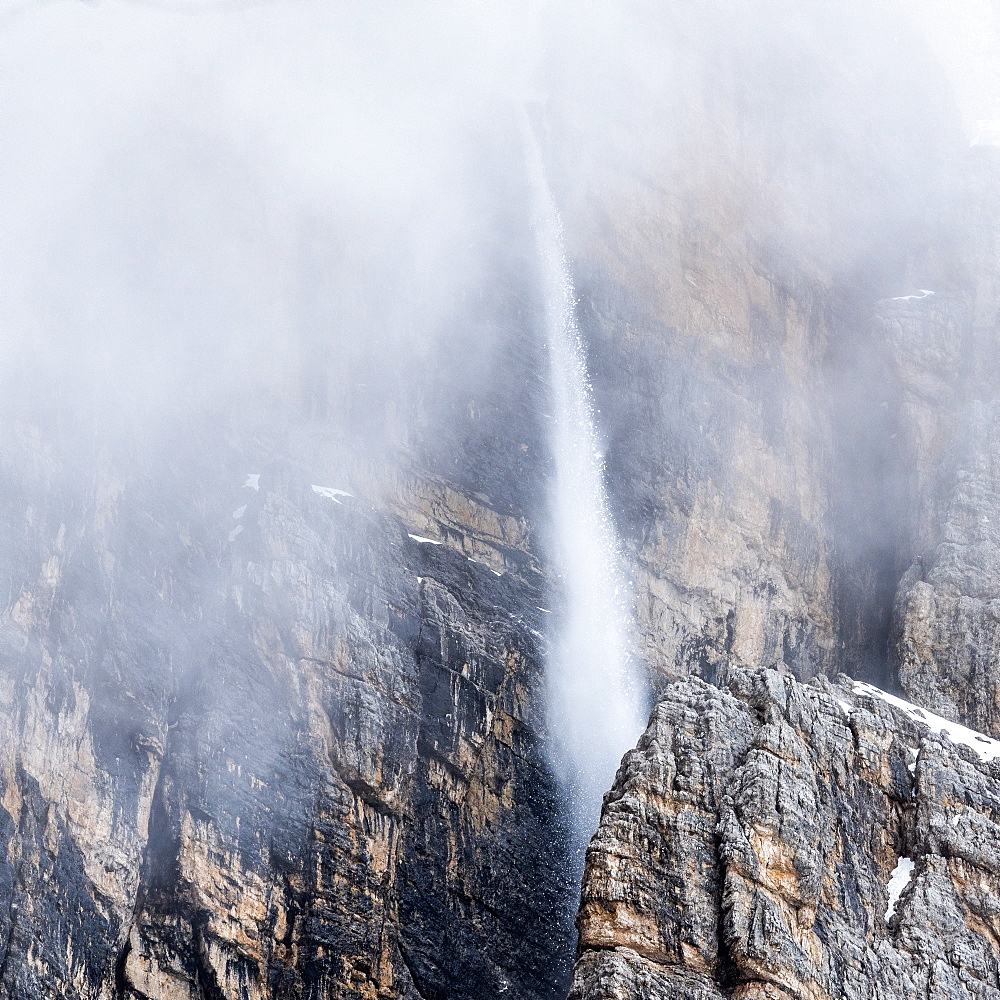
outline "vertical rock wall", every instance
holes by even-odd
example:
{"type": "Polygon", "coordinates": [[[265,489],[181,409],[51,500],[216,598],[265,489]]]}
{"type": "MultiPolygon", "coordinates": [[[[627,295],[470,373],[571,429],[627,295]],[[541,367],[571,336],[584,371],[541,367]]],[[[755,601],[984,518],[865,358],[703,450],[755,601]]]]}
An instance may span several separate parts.
{"type": "Polygon", "coordinates": [[[786,675],[767,671],[735,675],[727,692],[690,679],[669,686],[636,750],[625,757],[588,854],[578,925],[580,948],[571,1000],[624,1000],[628,998],[815,998],[992,997],[1000,987],[1000,953],[995,932],[999,901],[995,883],[1000,845],[997,808],[1000,774],[992,760],[1000,745],[983,739],[986,755],[956,745],[857,685],[801,684],[786,675]]]}
{"type": "MultiPolygon", "coordinates": [[[[560,91],[555,59],[545,155],[564,217],[608,461],[609,489],[638,596],[639,649],[665,698],[609,796],[584,883],[575,997],[992,997],[997,985],[994,771],[850,689],[792,682],[846,672],[901,685],[920,703],[997,735],[994,427],[996,210],[987,149],[965,162],[934,63],[869,4],[853,28],[795,15],[770,39],[768,3],[733,26],[724,5],[663,9],[633,59],[583,51],[591,80],[613,63],[633,111],[560,91]],[[915,875],[888,919],[886,886],[901,856],[914,860],[915,875]]],[[[283,997],[560,998],[568,984],[575,899],[541,709],[546,627],[561,598],[546,559],[547,396],[521,184],[510,152],[489,163],[505,205],[479,236],[493,241],[488,275],[448,320],[467,334],[420,363],[397,357],[377,393],[350,392],[362,368],[306,371],[288,396],[184,414],[156,444],[76,426],[64,411],[4,413],[2,617],[0,632],[0,993],[15,998],[207,1000],[283,997]]]]}

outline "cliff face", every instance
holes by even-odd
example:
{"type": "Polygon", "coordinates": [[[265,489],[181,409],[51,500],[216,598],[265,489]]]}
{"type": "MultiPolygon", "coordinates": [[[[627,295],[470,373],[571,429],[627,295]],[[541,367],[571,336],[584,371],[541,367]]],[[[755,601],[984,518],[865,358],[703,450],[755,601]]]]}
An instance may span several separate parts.
{"type": "Polygon", "coordinates": [[[967,225],[968,269],[972,280],[963,298],[951,304],[951,320],[935,317],[929,298],[907,303],[921,315],[908,320],[910,332],[897,351],[906,397],[905,413],[912,452],[912,480],[935,485],[919,489],[924,509],[910,531],[913,560],[901,577],[896,593],[890,645],[891,667],[901,686],[913,699],[953,719],[961,719],[991,735],[999,734],[995,602],[998,567],[995,513],[998,485],[996,438],[996,352],[998,315],[995,178],[997,165],[993,149],[973,150],[969,171],[970,205],[978,205],[967,225]]]}
{"type": "MultiPolygon", "coordinates": [[[[608,488],[636,599],[639,653],[662,700],[608,796],[584,875],[573,997],[988,997],[1000,989],[997,766],[955,747],[840,672],[902,690],[916,703],[1000,738],[995,370],[997,213],[991,149],[966,156],[932,59],[865,3],[853,28],[802,13],[769,36],[770,3],[732,24],[725,3],[654,17],[643,49],[617,64],[633,114],[561,88],[555,64],[542,146],[564,222],[606,455],[608,488]],[[889,916],[888,887],[902,858],[914,866],[889,916]]],[[[429,357],[326,358],[272,398],[190,407],[152,437],[92,426],[56,404],[3,409],[4,603],[0,638],[0,996],[92,1000],[562,998],[571,980],[578,877],[546,751],[543,659],[562,596],[547,554],[548,387],[520,154],[507,133],[481,149],[494,214],[481,227],[489,266],[449,314],[429,357]]],[[[615,54],[579,51],[596,86],[615,54]]],[[[309,292],[318,330],[331,321],[323,288],[309,292]]]]}
{"type": "Polygon", "coordinates": [[[1000,956],[995,931],[1000,902],[995,888],[1000,845],[997,807],[999,743],[968,732],[969,748],[942,737],[916,715],[887,703],[876,689],[852,682],[801,684],[785,674],[766,671],[735,675],[727,691],[691,679],[668,688],[638,746],[624,760],[589,851],[578,923],[581,951],[570,997],[591,1000],[619,998],[993,997],[1000,986],[1000,956]]]}
{"type": "Polygon", "coordinates": [[[729,666],[787,665],[800,678],[838,671],[848,661],[852,672],[885,680],[890,611],[897,582],[928,535],[950,447],[958,432],[978,276],[986,273],[983,245],[995,231],[989,184],[970,169],[935,66],[916,40],[869,6],[844,18],[782,14],[765,4],[737,19],[721,4],[696,13],[670,10],[645,29],[649,48],[682,46],[659,90],[643,92],[644,122],[601,118],[600,102],[556,114],[551,156],[569,161],[562,193],[599,406],[608,428],[609,483],[635,573],[641,646],[653,675],[697,675],[724,683],[729,666]],[[873,103],[864,86],[880,75],[879,100],[873,103]],[[649,120],[671,123],[661,135],[642,129],[649,120]],[[595,149],[587,139],[591,125],[607,142],[595,149]],[[909,168],[917,146],[920,170],[909,168]]]}
{"type": "Polygon", "coordinates": [[[1000,542],[994,522],[997,503],[996,435],[994,406],[978,401],[971,409],[967,425],[968,441],[960,455],[940,523],[938,541],[919,556],[900,583],[895,610],[894,654],[902,687],[915,699],[950,718],[961,719],[992,735],[1000,734],[1000,682],[997,659],[998,620],[997,585],[1000,580],[1000,542]]]}
{"type": "Polygon", "coordinates": [[[38,478],[7,504],[7,523],[22,539],[22,555],[7,581],[13,596],[4,631],[3,792],[3,993],[15,997],[481,996],[508,981],[523,995],[555,996],[572,946],[565,933],[541,935],[539,927],[566,926],[568,892],[554,792],[539,746],[541,589],[516,519],[495,514],[431,481],[412,482],[398,514],[376,509],[353,480],[353,496],[317,494],[303,468],[275,462],[253,468],[237,453],[221,465],[186,474],[200,498],[177,498],[164,478],[126,483],[97,477],[86,509],[68,511],[52,500],[42,459],[38,478]],[[431,510],[436,524],[461,522],[469,552],[408,537],[425,528],[431,510]]]}
{"type": "MultiPolygon", "coordinates": [[[[588,853],[578,918],[579,954],[570,995],[575,1000],[638,998],[994,997],[1000,989],[996,883],[997,734],[994,348],[997,314],[989,261],[997,227],[983,179],[994,169],[991,160],[973,158],[965,175],[970,194],[985,210],[963,236],[966,281],[943,292],[921,287],[871,302],[867,315],[852,313],[864,335],[845,342],[869,352],[834,377],[845,394],[828,411],[826,510],[814,538],[832,570],[826,597],[832,634],[823,676],[803,685],[811,673],[783,647],[761,671],[734,645],[722,669],[667,685],[638,746],[623,762],[588,853]],[[844,676],[831,683],[838,670],[900,686],[919,709],[844,676]],[[839,493],[836,472],[859,494],[839,493]],[[961,722],[974,730],[951,729],[955,742],[939,734],[961,722]]],[[[733,547],[716,558],[726,566],[733,547]]]]}
{"type": "Polygon", "coordinates": [[[995,997],[1000,989],[996,880],[997,840],[996,576],[995,359],[997,308],[992,276],[996,223],[986,179],[996,166],[976,152],[964,172],[968,201],[984,206],[961,240],[966,280],[943,291],[920,287],[871,302],[866,316],[852,313],[864,334],[841,342],[868,352],[833,376],[844,395],[829,411],[829,466],[862,496],[827,488],[826,534],[817,533],[832,568],[829,605],[836,635],[824,675],[802,684],[809,673],[783,650],[772,669],[757,669],[735,650],[726,669],[666,685],[638,747],[625,757],[589,849],[578,916],[579,950],[570,997],[574,1000],[649,998],[995,997]],[[855,677],[877,675],[906,692],[913,705],[843,675],[833,681],[838,668],[855,677]]]}

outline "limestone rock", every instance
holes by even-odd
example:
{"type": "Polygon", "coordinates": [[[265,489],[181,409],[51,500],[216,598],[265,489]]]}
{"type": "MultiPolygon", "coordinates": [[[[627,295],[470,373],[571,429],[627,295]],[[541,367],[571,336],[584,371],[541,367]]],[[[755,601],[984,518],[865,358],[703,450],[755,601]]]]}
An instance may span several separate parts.
{"type": "Polygon", "coordinates": [[[1000,734],[1000,518],[1000,452],[997,445],[998,420],[996,408],[979,403],[970,408],[967,438],[939,529],[939,541],[915,562],[901,582],[896,599],[893,656],[901,683],[911,698],[937,712],[995,736],[1000,734]]]}
{"type": "Polygon", "coordinates": [[[49,502],[46,459],[1,506],[24,551],[4,569],[13,604],[0,629],[0,994],[24,1000],[55,997],[176,1000],[313,996],[414,998],[440,992],[473,998],[511,987],[516,994],[554,997],[563,991],[572,952],[569,878],[553,785],[541,750],[540,581],[512,515],[472,516],[483,498],[458,500],[428,476],[385,497],[354,472],[350,500],[339,503],[312,491],[310,479],[288,459],[273,459],[254,490],[243,487],[248,459],[221,446],[204,464],[182,443],[188,496],[154,475],[115,480],[99,469],[90,505],[77,509],[49,502]],[[435,546],[409,537],[431,529],[445,541],[435,546]],[[424,495],[434,495],[434,529],[425,519],[424,495]],[[245,530],[230,538],[235,509],[245,530]]]}
{"type": "Polygon", "coordinates": [[[574,977],[572,1000],[681,997],[820,998],[995,997],[1000,989],[1000,951],[995,934],[1000,896],[995,881],[1000,847],[1000,771],[997,766],[848,683],[801,683],[778,671],[736,672],[726,692],[691,678],[668,687],[636,749],[628,754],[605,801],[601,824],[588,850],[578,925],[581,951],[574,977]]]}
{"type": "MultiPolygon", "coordinates": [[[[614,59],[613,109],[589,90],[562,92],[560,71],[579,57],[594,81],[610,55],[568,45],[552,62],[546,162],[561,209],[606,456],[610,499],[636,595],[639,656],[667,695],[620,773],[589,854],[573,997],[752,998],[995,996],[996,856],[992,769],[968,760],[880,703],[758,668],[829,677],[856,661],[870,680],[895,681],[886,650],[892,596],[898,588],[899,679],[917,701],[997,733],[996,540],[984,520],[998,503],[992,416],[969,405],[968,374],[988,400],[997,298],[995,171],[986,170],[960,214],[951,197],[969,171],[934,64],[880,4],[837,5],[713,4],[650,4],[639,58],[614,59]],[[886,887],[901,857],[917,866],[889,920],[886,887]],[[955,441],[980,424],[966,463],[957,477],[955,441]],[[938,290],[918,300],[902,294],[913,279],[938,290]],[[836,110],[833,132],[812,103],[836,110]]],[[[547,761],[543,674],[548,613],[560,600],[545,551],[548,395],[519,146],[500,126],[467,152],[490,196],[476,203],[482,270],[435,314],[448,334],[387,360],[345,334],[345,358],[331,359],[326,332],[346,319],[321,275],[303,317],[301,383],[276,374],[259,401],[180,400],[156,428],[90,426],[56,390],[41,399],[2,401],[0,616],[0,995],[15,1000],[340,1000],[563,1000],[572,962],[576,888],[562,809],[547,761]]],[[[378,294],[372,327],[412,325],[405,281],[378,294]]]]}

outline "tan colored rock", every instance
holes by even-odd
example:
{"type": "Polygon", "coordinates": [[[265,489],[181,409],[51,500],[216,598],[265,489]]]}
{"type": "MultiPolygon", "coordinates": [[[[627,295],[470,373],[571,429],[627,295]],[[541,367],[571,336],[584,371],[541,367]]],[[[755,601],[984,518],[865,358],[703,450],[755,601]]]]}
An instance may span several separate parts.
{"type": "Polygon", "coordinates": [[[759,1000],[857,1000],[928,995],[945,998],[990,997],[1000,981],[1000,944],[994,930],[999,912],[993,874],[1000,863],[1000,826],[994,813],[1000,778],[994,765],[934,734],[882,700],[856,695],[850,685],[803,684],[774,672],[734,672],[730,694],[689,679],[669,686],[638,746],[624,761],[588,853],[578,925],[581,951],[570,996],[577,1000],[649,1000],[700,995],[759,1000]],[[901,857],[914,860],[913,876],[902,884],[887,916],[890,879],[901,857]],[[675,821],[692,800],[686,774],[694,775],[699,823],[675,821]],[[709,993],[685,992],[696,978],[709,993]],[[917,749],[912,777],[908,768],[909,746],[917,749]],[[938,956],[950,956],[946,973],[938,956]]]}

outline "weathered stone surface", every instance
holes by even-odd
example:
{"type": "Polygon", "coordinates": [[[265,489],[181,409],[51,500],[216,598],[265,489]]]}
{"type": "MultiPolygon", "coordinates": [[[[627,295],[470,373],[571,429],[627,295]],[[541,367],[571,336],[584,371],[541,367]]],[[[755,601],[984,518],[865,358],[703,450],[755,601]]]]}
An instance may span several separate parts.
{"type": "MultiPolygon", "coordinates": [[[[574,997],[753,998],[995,996],[998,852],[992,775],[875,702],[842,713],[832,690],[746,669],[784,666],[801,679],[834,674],[847,662],[884,681],[891,595],[914,556],[933,550],[899,587],[900,680],[917,700],[997,733],[994,537],[985,519],[998,504],[991,409],[970,406],[995,363],[996,207],[978,187],[959,226],[948,193],[967,174],[940,86],[874,4],[851,4],[850,29],[803,12],[769,22],[779,4],[762,3],[735,21],[724,4],[670,5],[642,28],[668,78],[657,92],[629,57],[611,112],[589,93],[562,95],[555,63],[546,152],[564,221],[607,455],[609,491],[637,595],[638,649],[658,685],[692,674],[717,683],[671,684],[639,749],[627,757],[588,857],[574,997]],[[900,854],[917,859],[917,875],[888,923],[884,887],[900,854]],[[937,287],[935,297],[903,299],[912,281],[937,287]],[[789,73],[809,102],[786,104],[789,73]],[[953,446],[979,426],[962,466],[953,446]],[[811,102],[837,110],[833,132],[811,102]],[[823,32],[841,28],[834,63],[823,32]],[[640,116],[619,115],[626,92],[640,116]]],[[[311,289],[302,387],[276,383],[258,421],[230,428],[218,411],[172,414],[178,443],[92,428],[66,435],[77,415],[47,398],[3,419],[3,457],[0,655],[0,994],[19,1000],[256,1000],[264,998],[561,998],[568,978],[575,893],[557,794],[545,762],[542,675],[547,608],[559,608],[544,549],[547,396],[517,139],[483,157],[485,270],[451,318],[463,349],[428,359],[407,353],[380,372],[360,347],[336,364],[320,346],[333,320],[324,277],[311,289]],[[351,490],[343,502],[313,492],[315,481],[351,490]]]]}
{"type": "MultiPolygon", "coordinates": [[[[636,29],[639,47],[680,53],[657,61],[660,85],[646,92],[640,72],[621,81],[646,122],[671,122],[661,134],[594,100],[553,107],[551,152],[561,199],[599,407],[608,427],[609,490],[636,582],[640,650],[658,679],[694,674],[724,684],[728,668],[786,665],[801,677],[836,673],[847,659],[859,675],[885,680],[890,611],[897,583],[914,556],[912,532],[942,489],[936,466],[954,431],[952,399],[969,339],[977,265],[964,270],[971,243],[996,230],[989,211],[966,219],[954,204],[969,172],[963,143],[918,44],[869,3],[833,14],[800,6],[792,10],[767,2],[736,13],[724,4],[666,7],[636,29]],[[791,38],[808,103],[839,109],[827,119],[785,104],[784,47],[791,38]],[[875,101],[843,76],[866,76],[872,38],[886,42],[875,101]],[[925,313],[895,299],[921,287],[937,290],[925,313]],[[922,144],[919,172],[902,168],[917,134],[922,144]],[[834,71],[826,33],[841,39],[834,71]],[[598,147],[589,142],[595,120],[603,140],[598,147]],[[863,135],[848,123],[864,120],[863,135]],[[839,150],[819,159],[816,149],[839,150]]],[[[601,66],[601,51],[581,55],[601,66]]],[[[977,191],[968,204],[986,204],[977,191]]]]}
{"type": "Polygon", "coordinates": [[[1000,843],[1000,771],[880,700],[853,694],[850,684],[801,683],[777,671],[735,672],[727,692],[692,679],[668,686],[643,738],[623,762],[588,853],[578,925],[581,951],[570,996],[577,1000],[696,996],[749,998],[996,997],[1000,988],[1000,949],[995,930],[1000,900],[995,881],[1000,843]],[[899,858],[911,858],[915,867],[889,917],[887,888],[899,858]]]}
{"type": "Polygon", "coordinates": [[[286,458],[250,459],[212,441],[217,467],[180,445],[187,495],[177,495],[168,478],[93,476],[91,500],[80,509],[50,501],[48,476],[60,470],[43,457],[2,509],[23,550],[3,580],[13,597],[3,625],[0,670],[0,888],[0,994],[13,997],[175,998],[480,996],[509,989],[516,995],[556,997],[562,994],[572,950],[569,877],[553,784],[541,752],[540,581],[518,521],[427,477],[380,493],[343,455],[336,483],[355,495],[337,501],[314,492],[306,470],[286,458]],[[261,469],[258,491],[242,485],[253,469],[261,469]],[[433,531],[440,546],[408,537],[433,531]]]}
{"type": "Polygon", "coordinates": [[[910,550],[895,593],[890,644],[890,669],[912,699],[952,719],[961,720],[992,735],[1000,734],[1000,668],[996,659],[997,600],[1000,595],[1000,539],[995,522],[1000,489],[997,442],[997,323],[1000,307],[997,286],[997,171],[1000,166],[994,150],[981,150],[971,156],[966,175],[964,265],[970,278],[964,304],[937,294],[890,304],[892,362],[902,389],[899,429],[905,448],[896,458],[897,477],[904,483],[913,518],[905,547],[910,550]]]}
{"type": "Polygon", "coordinates": [[[895,610],[894,656],[902,686],[914,700],[947,717],[962,721],[993,736],[1000,735],[1000,521],[1000,472],[996,408],[979,403],[970,408],[968,433],[939,528],[939,541],[917,560],[900,583],[895,610]]]}

